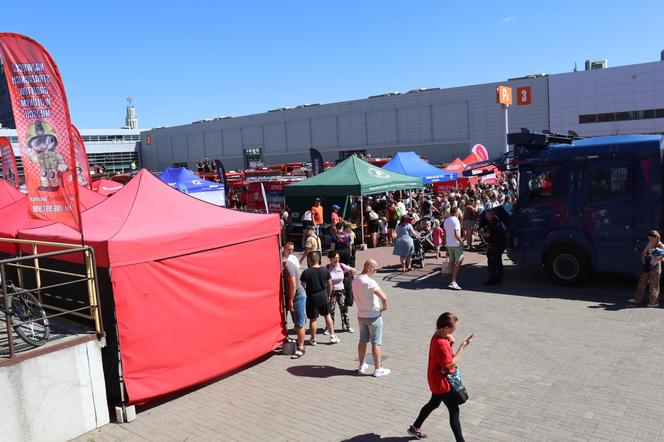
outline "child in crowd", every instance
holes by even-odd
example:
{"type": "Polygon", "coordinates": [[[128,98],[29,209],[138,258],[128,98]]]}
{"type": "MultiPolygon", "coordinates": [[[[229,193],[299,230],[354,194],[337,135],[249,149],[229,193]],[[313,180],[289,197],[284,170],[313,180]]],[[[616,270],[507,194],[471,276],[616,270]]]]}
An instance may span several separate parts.
{"type": "Polygon", "coordinates": [[[384,244],[388,244],[388,222],[386,217],[382,217],[380,220],[380,233],[381,243],[384,244]]]}
{"type": "Polygon", "coordinates": [[[440,225],[440,220],[434,218],[434,225],[432,233],[432,238],[434,245],[436,249],[437,257],[441,259],[441,252],[440,252],[442,244],[443,244],[444,232],[440,225]]]}

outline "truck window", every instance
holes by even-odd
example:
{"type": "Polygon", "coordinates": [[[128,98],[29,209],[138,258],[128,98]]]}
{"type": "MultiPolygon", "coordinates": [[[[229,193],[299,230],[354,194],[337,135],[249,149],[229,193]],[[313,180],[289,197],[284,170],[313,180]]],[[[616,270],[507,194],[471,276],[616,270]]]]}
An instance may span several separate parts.
{"type": "Polygon", "coordinates": [[[557,196],[560,189],[557,171],[527,171],[528,185],[529,201],[533,202],[552,197],[557,196]]]}
{"type": "Polygon", "coordinates": [[[591,201],[600,201],[610,199],[625,197],[630,196],[629,179],[629,166],[621,166],[619,167],[603,168],[592,171],[590,177],[590,197],[591,201]]]}

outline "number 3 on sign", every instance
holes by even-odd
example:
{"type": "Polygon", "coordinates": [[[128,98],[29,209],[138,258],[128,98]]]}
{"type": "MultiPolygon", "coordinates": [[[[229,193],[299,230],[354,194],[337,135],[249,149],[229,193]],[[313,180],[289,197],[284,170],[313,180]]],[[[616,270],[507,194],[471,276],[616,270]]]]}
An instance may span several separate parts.
{"type": "Polygon", "coordinates": [[[530,105],[531,103],[531,87],[529,86],[526,86],[522,87],[518,87],[517,90],[517,105],[530,105]]]}

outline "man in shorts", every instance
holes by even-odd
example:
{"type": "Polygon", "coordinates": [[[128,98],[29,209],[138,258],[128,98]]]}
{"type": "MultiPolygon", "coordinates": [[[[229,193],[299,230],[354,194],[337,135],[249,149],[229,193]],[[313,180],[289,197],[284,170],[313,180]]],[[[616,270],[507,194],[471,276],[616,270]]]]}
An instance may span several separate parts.
{"type": "Polygon", "coordinates": [[[306,292],[300,281],[300,267],[299,262],[296,256],[292,254],[294,250],[294,244],[291,242],[286,242],[282,252],[282,256],[284,263],[288,294],[287,303],[288,309],[291,313],[297,338],[296,342],[297,346],[295,353],[290,358],[297,359],[303,356],[305,351],[304,344],[305,336],[305,332],[304,328],[306,319],[306,292]]]}
{"type": "Polygon", "coordinates": [[[322,253],[322,246],[320,238],[315,234],[313,226],[304,226],[303,231],[305,236],[305,240],[304,249],[301,257],[299,261],[301,263],[306,259],[310,253],[315,252],[322,253]]]}
{"type": "Polygon", "coordinates": [[[372,343],[372,354],[375,366],[373,376],[380,377],[389,375],[391,370],[381,366],[381,352],[383,323],[382,312],[387,310],[387,297],[378,284],[372,277],[378,271],[378,263],[372,259],[368,259],[365,263],[362,272],[352,283],[354,301],[357,307],[359,331],[358,355],[359,361],[358,373],[364,374],[369,367],[365,362],[366,349],[368,342],[372,343]]]}
{"type": "Polygon", "coordinates": [[[306,291],[306,314],[310,321],[310,339],[309,344],[313,346],[317,345],[316,337],[317,331],[316,319],[320,316],[323,316],[328,330],[330,330],[330,344],[335,344],[341,341],[334,333],[334,328],[330,312],[329,301],[333,292],[333,286],[330,273],[327,268],[320,265],[321,256],[320,252],[310,252],[307,257],[309,267],[303,271],[300,280],[306,291]]]}
{"type": "Polygon", "coordinates": [[[447,288],[454,290],[461,290],[461,288],[456,281],[463,259],[463,250],[461,232],[461,225],[459,220],[460,214],[460,210],[457,208],[453,208],[449,217],[444,222],[444,228],[446,239],[446,243],[448,255],[450,261],[451,273],[451,281],[447,288]]]}

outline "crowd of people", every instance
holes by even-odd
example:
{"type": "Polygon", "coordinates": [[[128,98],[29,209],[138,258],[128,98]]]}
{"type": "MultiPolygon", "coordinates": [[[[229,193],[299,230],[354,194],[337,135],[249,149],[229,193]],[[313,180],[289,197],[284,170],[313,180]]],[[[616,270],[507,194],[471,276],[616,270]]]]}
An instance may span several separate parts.
{"type": "MultiPolygon", "coordinates": [[[[303,254],[299,260],[293,256],[294,244],[286,241],[283,260],[286,264],[288,309],[292,315],[297,337],[294,359],[305,356],[305,321],[309,319],[310,346],[317,346],[317,320],[321,315],[325,322],[325,335],[329,335],[329,344],[337,344],[342,340],[335,335],[335,311],[337,307],[341,318],[341,331],[354,333],[350,320],[349,307],[356,306],[359,331],[357,374],[367,374],[366,353],[369,342],[375,366],[373,373],[375,377],[387,376],[392,371],[382,365],[381,352],[384,325],[383,314],[388,308],[388,298],[374,277],[379,268],[377,261],[369,258],[358,272],[355,268],[355,251],[360,241],[374,248],[384,246],[393,247],[393,255],[399,256],[401,272],[409,272],[427,250],[437,260],[446,259],[449,264],[449,289],[462,290],[457,279],[466,250],[486,252],[488,277],[486,283],[491,285],[503,283],[503,254],[507,247],[506,226],[518,197],[515,177],[506,174],[493,185],[471,185],[467,188],[438,193],[425,190],[394,192],[360,198],[349,198],[342,212],[340,204],[333,204],[325,209],[318,197],[302,217],[303,231],[303,254]],[[300,266],[305,260],[308,267],[300,273],[300,266]],[[327,264],[321,262],[327,256],[327,264]]],[[[431,396],[406,432],[416,439],[427,438],[421,427],[430,414],[442,404],[447,407],[450,425],[456,441],[463,441],[459,407],[465,400],[459,392],[457,366],[464,349],[470,345],[472,334],[454,350],[458,316],[446,311],[437,320],[434,333],[430,340],[427,375],[431,396]]],[[[641,303],[647,291],[649,307],[659,306],[661,264],[664,260],[664,245],[657,230],[648,231],[648,242],[641,254],[643,271],[632,303],[641,303]]],[[[288,212],[283,212],[281,225],[285,228],[290,221],[288,212]]]]}
{"type": "MultiPolygon", "coordinates": [[[[508,173],[500,177],[495,184],[472,184],[464,189],[456,189],[445,192],[434,192],[429,189],[391,192],[364,197],[350,197],[342,214],[340,204],[333,204],[325,208],[318,197],[301,216],[305,254],[312,249],[305,246],[311,230],[321,243],[320,251],[324,249],[337,250],[342,264],[355,266],[355,251],[359,243],[366,242],[369,247],[392,246],[394,254],[400,257],[400,271],[405,272],[411,271],[414,265],[421,265],[426,252],[432,252],[435,258],[445,258],[449,261],[450,279],[448,287],[453,290],[461,290],[457,277],[462,264],[465,250],[473,251],[479,249],[486,252],[489,275],[486,283],[491,285],[503,283],[502,256],[506,248],[506,222],[517,199],[516,179],[508,173]]],[[[281,214],[282,236],[285,240],[290,232],[289,225],[292,221],[288,209],[281,214]]]]}
{"type": "MultiPolygon", "coordinates": [[[[378,261],[367,259],[359,271],[355,269],[356,248],[366,238],[371,247],[390,246],[399,258],[402,273],[410,271],[424,242],[435,259],[449,258],[451,274],[450,289],[461,290],[456,279],[466,250],[474,250],[482,243],[486,248],[490,270],[488,283],[494,284],[502,282],[502,253],[505,248],[505,231],[498,215],[498,206],[502,207],[500,217],[509,212],[516,199],[515,187],[507,177],[496,184],[441,193],[429,193],[421,191],[397,192],[351,200],[344,214],[337,203],[325,208],[317,197],[311,207],[302,214],[302,253],[299,258],[294,255],[295,243],[286,239],[282,251],[287,309],[291,313],[296,338],[293,359],[305,357],[307,345],[315,348],[320,342],[317,321],[321,317],[325,324],[323,335],[329,336],[329,345],[342,342],[335,330],[335,312],[339,311],[341,332],[354,333],[350,318],[350,307],[356,306],[358,330],[358,374],[368,374],[369,365],[364,361],[370,343],[374,365],[373,377],[389,376],[391,370],[382,365],[381,353],[384,324],[382,315],[388,308],[388,297],[374,277],[379,270],[378,261]],[[306,340],[307,321],[309,336],[306,340]]],[[[459,413],[459,399],[448,376],[455,376],[457,365],[463,351],[470,343],[472,336],[463,341],[454,352],[454,334],[459,318],[447,311],[438,318],[429,348],[428,379],[431,397],[407,431],[416,439],[427,437],[420,428],[431,412],[444,403],[448,410],[451,427],[457,441],[463,441],[459,413]]],[[[288,212],[283,212],[281,218],[285,232],[290,219],[288,212]]]]}

